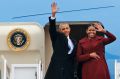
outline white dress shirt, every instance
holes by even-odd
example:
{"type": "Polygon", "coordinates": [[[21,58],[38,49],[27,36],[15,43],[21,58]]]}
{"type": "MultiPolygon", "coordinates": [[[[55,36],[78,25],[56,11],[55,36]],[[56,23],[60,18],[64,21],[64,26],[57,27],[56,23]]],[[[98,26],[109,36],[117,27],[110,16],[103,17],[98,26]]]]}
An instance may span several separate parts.
{"type": "Polygon", "coordinates": [[[73,50],[74,46],[70,38],[68,37],[70,36],[67,37],[68,41],[68,45],[70,49],[68,53],[69,54],[71,54],[73,50]]]}
{"type": "Polygon", "coordinates": [[[51,16],[50,18],[53,20],[56,18],[51,16]]]}

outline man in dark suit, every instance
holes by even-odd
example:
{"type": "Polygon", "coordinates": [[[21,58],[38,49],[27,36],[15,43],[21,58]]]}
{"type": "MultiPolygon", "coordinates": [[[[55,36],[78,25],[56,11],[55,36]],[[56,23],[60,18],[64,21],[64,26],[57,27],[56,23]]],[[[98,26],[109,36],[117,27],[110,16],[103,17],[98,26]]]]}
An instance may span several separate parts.
{"type": "Polygon", "coordinates": [[[50,63],[44,79],[74,79],[74,71],[75,57],[76,41],[70,37],[70,30],[71,30],[68,23],[61,23],[58,28],[57,30],[56,25],[56,20],[55,15],[58,9],[56,4],[55,1],[52,5],[52,15],[53,16],[49,17],[49,26],[50,24],[49,31],[52,43],[53,49],[53,55],[52,55],[50,63]]]}

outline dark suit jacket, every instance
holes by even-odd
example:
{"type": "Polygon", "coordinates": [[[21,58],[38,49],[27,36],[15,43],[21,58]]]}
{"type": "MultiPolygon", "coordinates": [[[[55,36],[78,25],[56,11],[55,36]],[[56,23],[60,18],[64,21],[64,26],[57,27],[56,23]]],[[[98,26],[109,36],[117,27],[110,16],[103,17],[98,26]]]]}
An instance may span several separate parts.
{"type": "Polygon", "coordinates": [[[69,49],[70,50],[68,46],[68,42],[67,37],[63,34],[56,31],[56,24],[55,20],[52,20],[49,18],[50,25],[49,30],[52,44],[53,50],[53,54],[51,58],[51,61],[48,68],[47,72],[45,76],[45,79],[73,79],[74,71],[75,52],[76,46],[76,41],[72,38],[70,36],[70,38],[72,41],[74,45],[74,48],[71,54],[68,54],[69,49]]]}

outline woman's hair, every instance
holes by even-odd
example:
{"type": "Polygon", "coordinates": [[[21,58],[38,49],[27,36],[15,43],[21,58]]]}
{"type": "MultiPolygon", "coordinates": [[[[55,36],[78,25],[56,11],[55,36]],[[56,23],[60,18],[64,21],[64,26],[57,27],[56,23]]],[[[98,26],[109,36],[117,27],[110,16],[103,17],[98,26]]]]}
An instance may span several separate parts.
{"type": "Polygon", "coordinates": [[[86,31],[89,27],[93,26],[91,27],[95,27],[94,23],[88,24],[88,27],[86,29],[86,31]]]}

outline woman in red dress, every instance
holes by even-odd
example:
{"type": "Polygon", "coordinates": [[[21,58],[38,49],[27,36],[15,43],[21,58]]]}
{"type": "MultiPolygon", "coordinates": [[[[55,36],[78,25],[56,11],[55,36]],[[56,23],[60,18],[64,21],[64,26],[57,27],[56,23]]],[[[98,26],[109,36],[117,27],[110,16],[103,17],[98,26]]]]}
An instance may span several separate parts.
{"type": "Polygon", "coordinates": [[[76,54],[78,62],[81,62],[82,64],[82,79],[110,79],[110,77],[108,68],[105,57],[105,45],[106,45],[116,40],[116,37],[112,34],[104,29],[103,28],[99,23],[94,23],[94,26],[92,25],[88,27],[86,31],[87,35],[87,36],[80,40],[78,44],[77,52],[77,56],[76,54]],[[104,33],[107,37],[106,39],[105,37],[96,35],[96,31],[104,33]]]}

